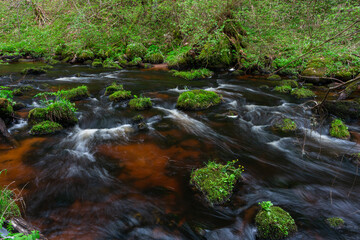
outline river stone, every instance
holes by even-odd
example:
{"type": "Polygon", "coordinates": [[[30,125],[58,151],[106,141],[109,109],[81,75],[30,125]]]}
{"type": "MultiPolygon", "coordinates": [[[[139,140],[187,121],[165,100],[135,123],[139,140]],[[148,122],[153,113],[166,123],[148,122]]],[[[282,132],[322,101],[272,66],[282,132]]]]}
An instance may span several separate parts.
{"type": "Polygon", "coordinates": [[[358,101],[351,100],[347,100],[335,101],[329,100],[324,102],[324,105],[326,109],[329,113],[341,118],[346,119],[353,118],[357,119],[360,118],[360,105],[358,101]]]}

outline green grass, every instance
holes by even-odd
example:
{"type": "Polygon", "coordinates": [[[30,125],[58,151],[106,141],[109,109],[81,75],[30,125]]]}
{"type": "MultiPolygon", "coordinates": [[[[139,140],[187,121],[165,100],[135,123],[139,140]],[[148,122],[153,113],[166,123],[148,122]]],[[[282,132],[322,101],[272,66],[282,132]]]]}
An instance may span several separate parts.
{"type": "Polygon", "coordinates": [[[131,91],[121,90],[119,91],[117,91],[113,93],[109,96],[109,100],[112,101],[118,102],[124,100],[126,100],[132,98],[132,96],[131,91]]]}
{"type": "Polygon", "coordinates": [[[255,220],[258,232],[257,233],[257,237],[260,239],[276,240],[280,240],[285,238],[297,231],[297,227],[294,220],[290,215],[290,214],[285,211],[281,208],[276,206],[270,206],[269,208],[263,209],[256,215],[255,220]]]}
{"type": "Polygon", "coordinates": [[[291,91],[291,95],[292,95],[299,99],[306,98],[310,98],[315,97],[315,93],[312,91],[308,89],[304,88],[296,88],[291,91]]]}
{"type": "Polygon", "coordinates": [[[117,91],[121,91],[124,90],[123,85],[119,84],[118,84],[115,82],[113,82],[110,86],[106,87],[106,89],[104,95],[107,96],[111,95],[112,94],[117,91]]]}
{"type": "Polygon", "coordinates": [[[33,126],[31,130],[30,129],[30,134],[35,135],[42,135],[51,134],[58,131],[62,130],[63,128],[59,123],[53,122],[47,120],[39,123],[33,126]]]}
{"type": "Polygon", "coordinates": [[[191,177],[190,183],[194,185],[199,191],[203,193],[206,199],[212,204],[219,204],[223,203],[228,200],[231,195],[233,191],[234,186],[241,176],[241,174],[243,171],[243,167],[239,165],[236,168],[237,159],[224,165],[217,163],[211,161],[207,163],[205,167],[196,170],[192,172],[191,177]]]}
{"type": "Polygon", "coordinates": [[[339,119],[334,119],[331,124],[330,129],[330,135],[337,138],[344,139],[348,139],[350,136],[350,132],[349,134],[348,127],[339,119]]]}
{"type": "Polygon", "coordinates": [[[338,229],[338,228],[342,228],[344,226],[345,222],[342,218],[336,217],[330,217],[332,218],[327,218],[326,221],[329,225],[330,227],[338,229]]]}
{"type": "Polygon", "coordinates": [[[210,108],[208,107],[214,106],[221,103],[222,99],[222,96],[216,93],[211,91],[201,90],[193,90],[185,92],[184,92],[179,95],[177,102],[177,108],[188,110],[200,110],[210,108]]]}
{"type": "Polygon", "coordinates": [[[90,97],[90,94],[87,87],[83,85],[69,90],[62,90],[60,93],[63,97],[71,101],[76,101],[84,99],[90,97]]]}
{"type": "Polygon", "coordinates": [[[129,101],[129,104],[130,108],[137,110],[144,110],[152,107],[152,103],[150,98],[142,97],[138,98],[134,98],[129,101]]]}
{"type": "Polygon", "coordinates": [[[294,131],[298,128],[297,127],[296,123],[292,120],[288,118],[286,118],[281,120],[280,121],[280,122],[276,124],[275,123],[275,128],[280,130],[284,132],[293,131],[294,131]]]}
{"type": "Polygon", "coordinates": [[[179,77],[183,78],[187,80],[201,79],[211,77],[213,74],[213,72],[205,68],[201,68],[203,69],[193,69],[190,71],[179,71],[173,70],[173,75],[179,77]]]}

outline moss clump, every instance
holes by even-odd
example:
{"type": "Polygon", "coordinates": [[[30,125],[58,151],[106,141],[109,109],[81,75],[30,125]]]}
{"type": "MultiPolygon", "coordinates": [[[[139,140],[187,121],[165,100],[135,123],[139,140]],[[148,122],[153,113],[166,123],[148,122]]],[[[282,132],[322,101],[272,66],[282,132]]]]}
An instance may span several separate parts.
{"type": "Polygon", "coordinates": [[[137,110],[144,110],[152,107],[152,103],[150,98],[142,97],[138,98],[135,98],[130,100],[129,104],[130,108],[137,110]]]}
{"type": "Polygon", "coordinates": [[[31,130],[30,129],[30,134],[35,135],[43,135],[50,134],[54,133],[63,129],[63,127],[58,123],[50,121],[47,120],[39,123],[33,126],[31,130]]]}
{"type": "Polygon", "coordinates": [[[109,96],[109,100],[111,101],[120,102],[118,101],[126,100],[132,98],[131,91],[121,90],[115,92],[109,96]]]}
{"type": "Polygon", "coordinates": [[[92,63],[92,67],[103,67],[103,64],[101,60],[99,59],[94,59],[94,61],[92,63]]]}
{"type": "Polygon", "coordinates": [[[137,115],[132,118],[133,123],[134,122],[135,123],[139,123],[143,121],[144,121],[144,117],[140,114],[137,115]]]}
{"type": "Polygon", "coordinates": [[[182,68],[190,66],[193,64],[194,60],[191,53],[191,47],[189,46],[184,46],[186,47],[181,47],[170,52],[167,57],[166,60],[168,63],[169,68],[182,68]]]}
{"type": "Polygon", "coordinates": [[[280,86],[292,86],[290,87],[295,88],[299,87],[299,85],[297,81],[293,80],[282,80],[279,85],[280,86]]]}
{"type": "Polygon", "coordinates": [[[350,132],[349,134],[348,127],[339,119],[334,119],[331,124],[330,131],[330,135],[337,138],[344,139],[348,139],[350,136],[350,132]]]}
{"type": "Polygon", "coordinates": [[[18,217],[22,215],[18,206],[15,202],[14,198],[15,194],[10,190],[5,188],[4,190],[4,188],[0,190],[0,212],[5,219],[9,219],[13,217],[18,217]]]}
{"type": "Polygon", "coordinates": [[[140,59],[144,58],[145,55],[147,50],[144,46],[143,44],[139,43],[131,43],[133,44],[129,44],[126,49],[126,55],[128,58],[129,59],[133,59],[137,57],[142,58],[140,59]]]}
{"type": "Polygon", "coordinates": [[[164,62],[164,56],[159,52],[156,53],[146,54],[144,58],[144,61],[150,63],[155,64],[159,64],[164,62]]]}
{"type": "Polygon", "coordinates": [[[78,60],[84,62],[84,61],[94,59],[95,56],[93,51],[86,49],[81,51],[77,54],[78,56],[78,60]]]}
{"type": "Polygon", "coordinates": [[[123,85],[119,84],[118,84],[115,82],[114,81],[111,85],[106,88],[104,95],[107,96],[108,96],[118,91],[120,91],[124,90],[123,85]]]}
{"type": "Polygon", "coordinates": [[[296,123],[292,120],[288,118],[283,118],[285,119],[282,119],[277,123],[274,125],[274,128],[280,130],[284,132],[294,131],[298,128],[297,127],[296,123]]]}
{"type": "Polygon", "coordinates": [[[199,110],[206,109],[212,106],[214,106],[221,103],[222,99],[222,96],[216,93],[211,91],[201,90],[190,90],[192,91],[182,92],[178,98],[176,106],[181,109],[192,110],[199,110]]]}
{"type": "Polygon", "coordinates": [[[200,168],[192,172],[190,182],[193,185],[201,192],[202,192],[207,200],[212,204],[220,204],[225,202],[231,195],[234,187],[239,178],[240,178],[243,171],[243,167],[239,165],[239,168],[234,167],[237,160],[233,160],[235,161],[229,162],[225,165],[220,164],[213,162],[208,162],[204,168],[200,168]]]}
{"type": "Polygon", "coordinates": [[[291,95],[293,95],[297,98],[301,99],[302,98],[308,98],[315,97],[315,93],[312,91],[308,89],[304,88],[296,88],[291,91],[291,95]]]}
{"type": "Polygon", "coordinates": [[[118,69],[122,69],[122,68],[119,64],[115,62],[111,59],[106,59],[103,63],[103,67],[106,68],[118,69]]]}
{"type": "Polygon", "coordinates": [[[214,67],[222,67],[231,65],[232,59],[231,45],[228,37],[224,34],[219,34],[215,39],[211,38],[203,45],[200,54],[195,58],[199,61],[204,65],[214,67]]]}
{"type": "Polygon", "coordinates": [[[69,90],[65,90],[61,91],[61,95],[65,98],[71,101],[76,101],[84,99],[90,97],[90,94],[87,87],[83,85],[69,90]]]}
{"type": "Polygon", "coordinates": [[[70,102],[62,101],[52,103],[45,108],[36,108],[31,110],[28,115],[28,120],[29,124],[34,125],[41,122],[46,121],[46,120],[56,122],[60,124],[65,127],[75,125],[78,121],[78,120],[75,115],[74,107],[72,106],[70,102]]]}
{"type": "Polygon", "coordinates": [[[278,75],[275,74],[270,76],[266,79],[269,80],[277,81],[282,79],[281,78],[279,75],[278,75]]]}
{"type": "Polygon", "coordinates": [[[8,99],[4,98],[0,98],[0,118],[7,119],[12,117],[14,111],[11,103],[8,99]]]}
{"type": "Polygon", "coordinates": [[[276,206],[270,206],[265,209],[263,209],[256,215],[255,222],[258,230],[257,235],[259,239],[278,240],[283,239],[296,232],[297,231],[297,227],[294,220],[289,213],[285,211],[281,208],[276,206]]]}
{"type": "Polygon", "coordinates": [[[13,90],[13,95],[16,96],[21,96],[25,93],[23,92],[27,92],[30,91],[34,89],[33,87],[29,85],[24,85],[26,86],[22,86],[13,90]]]}
{"type": "Polygon", "coordinates": [[[338,217],[330,217],[332,218],[327,218],[326,221],[329,226],[336,229],[342,228],[344,226],[345,222],[342,218],[338,217]]]}
{"type": "Polygon", "coordinates": [[[27,74],[36,75],[43,74],[47,72],[47,70],[51,69],[53,67],[51,66],[42,66],[38,67],[29,67],[22,70],[21,73],[24,75],[29,75],[27,74]]]}
{"type": "Polygon", "coordinates": [[[292,91],[292,87],[288,85],[285,85],[281,86],[277,86],[274,88],[274,92],[275,91],[282,93],[290,93],[292,91]]]}
{"type": "Polygon", "coordinates": [[[190,71],[178,71],[174,70],[172,75],[183,78],[187,80],[201,79],[205,78],[210,77],[213,75],[213,72],[205,68],[201,68],[203,69],[194,69],[190,71]]]}

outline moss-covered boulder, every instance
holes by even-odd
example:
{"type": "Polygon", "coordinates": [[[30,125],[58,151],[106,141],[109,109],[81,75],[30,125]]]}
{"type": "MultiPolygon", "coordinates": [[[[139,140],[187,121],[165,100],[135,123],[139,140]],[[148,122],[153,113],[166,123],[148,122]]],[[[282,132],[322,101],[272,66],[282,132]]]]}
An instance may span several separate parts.
{"type": "Polygon", "coordinates": [[[128,59],[133,59],[137,57],[143,59],[145,55],[147,50],[143,44],[141,43],[131,43],[133,44],[129,44],[126,49],[126,55],[128,59]]]}
{"type": "Polygon", "coordinates": [[[33,126],[29,133],[32,135],[45,135],[54,133],[63,129],[63,127],[58,123],[50,121],[47,120],[39,123],[33,126]]]}
{"type": "Polygon", "coordinates": [[[288,118],[283,118],[274,124],[273,127],[276,130],[280,130],[278,131],[287,132],[294,131],[298,128],[297,127],[296,123],[292,120],[288,118]]]}
{"type": "Polygon", "coordinates": [[[13,91],[13,95],[16,96],[20,96],[24,95],[24,92],[26,92],[30,91],[34,89],[35,88],[30,85],[25,85],[14,89],[13,91]]]}
{"type": "Polygon", "coordinates": [[[132,118],[133,123],[134,122],[135,123],[139,123],[143,121],[144,121],[144,117],[140,114],[137,115],[132,118]]]}
{"type": "Polygon", "coordinates": [[[324,102],[324,105],[328,113],[329,113],[343,119],[348,119],[352,118],[359,119],[360,117],[360,101],[349,100],[335,101],[329,100],[324,102]]]}
{"type": "Polygon", "coordinates": [[[304,80],[315,83],[326,83],[330,81],[326,79],[325,79],[328,69],[328,67],[332,61],[328,58],[322,57],[318,57],[320,58],[314,58],[308,61],[308,62],[305,69],[301,74],[301,78],[304,80]]]}
{"type": "Polygon", "coordinates": [[[86,50],[82,50],[77,53],[77,60],[81,62],[83,62],[87,60],[91,60],[94,59],[95,55],[94,52],[88,49],[84,49],[86,50]]]}
{"type": "Polygon", "coordinates": [[[48,70],[52,68],[52,66],[41,66],[37,67],[29,67],[22,70],[21,73],[24,75],[37,75],[46,73],[48,70]]]}
{"type": "Polygon", "coordinates": [[[340,229],[345,225],[345,221],[342,218],[338,217],[331,217],[326,219],[326,223],[332,228],[336,229],[340,229]]]}
{"type": "Polygon", "coordinates": [[[209,161],[206,166],[202,168],[196,170],[192,172],[190,182],[198,191],[202,193],[206,200],[211,204],[221,204],[225,202],[229,199],[232,194],[234,187],[236,183],[240,178],[244,168],[240,165],[236,166],[237,160],[229,162],[225,165],[209,161]]]}
{"type": "Polygon", "coordinates": [[[61,102],[56,102],[49,105],[45,108],[36,108],[31,110],[28,115],[28,121],[30,125],[34,125],[41,122],[46,121],[51,121],[56,122],[60,124],[64,127],[72,126],[76,124],[78,120],[76,117],[73,105],[72,106],[70,102],[59,101],[61,102]]]}
{"type": "Polygon", "coordinates": [[[111,101],[118,102],[125,100],[133,98],[132,97],[131,91],[121,90],[119,91],[117,91],[113,93],[109,96],[109,100],[111,101]]]}
{"type": "Polygon", "coordinates": [[[299,99],[308,98],[310,98],[315,97],[315,93],[312,91],[308,89],[304,88],[294,88],[296,89],[292,89],[291,94],[292,95],[299,99]]]}
{"type": "Polygon", "coordinates": [[[282,78],[278,75],[274,74],[275,75],[271,75],[266,79],[269,80],[276,81],[280,81],[281,79],[282,78]]]}
{"type": "Polygon", "coordinates": [[[190,71],[178,71],[174,70],[172,71],[174,76],[180,77],[185,79],[188,80],[201,79],[211,77],[214,73],[211,71],[205,68],[201,68],[203,69],[193,69],[190,71]]]}
{"type": "Polygon", "coordinates": [[[220,104],[222,100],[222,96],[216,93],[211,91],[201,90],[190,90],[192,91],[182,92],[178,98],[176,107],[180,109],[189,110],[201,110],[209,108],[216,105],[220,104]]]}
{"type": "Polygon", "coordinates": [[[295,80],[283,80],[281,81],[276,85],[281,86],[292,86],[290,87],[295,88],[299,87],[299,85],[297,81],[295,80]]]}
{"type": "Polygon", "coordinates": [[[94,61],[92,63],[92,67],[103,67],[103,64],[101,60],[99,59],[94,59],[94,61]]]}
{"type": "Polygon", "coordinates": [[[276,206],[269,206],[262,209],[256,216],[255,221],[257,229],[257,236],[259,239],[274,240],[280,240],[284,239],[288,237],[297,231],[297,227],[294,220],[289,213],[285,211],[281,208],[276,206]]]}
{"type": "Polygon", "coordinates": [[[348,127],[342,122],[343,121],[339,119],[335,119],[331,122],[330,129],[330,135],[337,138],[344,139],[348,139],[350,138],[350,134],[348,130],[348,127]]]}
{"type": "Polygon", "coordinates": [[[152,107],[152,103],[150,98],[142,97],[138,98],[135,98],[130,100],[129,103],[130,108],[137,110],[143,110],[148,109],[152,107]]]}
{"type": "Polygon", "coordinates": [[[106,87],[106,89],[104,95],[107,96],[108,96],[118,91],[120,91],[124,90],[123,85],[119,84],[118,84],[115,82],[113,82],[110,86],[106,87]]]}
{"type": "Polygon", "coordinates": [[[122,67],[117,63],[113,60],[109,58],[107,59],[103,62],[103,67],[105,68],[118,69],[122,69],[122,67]]]}
{"type": "Polygon", "coordinates": [[[11,119],[13,115],[13,111],[14,111],[11,103],[8,99],[4,98],[0,98],[0,118],[2,118],[4,120],[11,119]]]}
{"type": "Polygon", "coordinates": [[[69,90],[65,90],[61,91],[62,96],[67,99],[71,101],[76,101],[88,98],[89,96],[90,98],[90,94],[88,90],[87,86],[83,85],[69,90]]]}
{"type": "Polygon", "coordinates": [[[20,110],[26,107],[26,104],[25,104],[21,102],[16,102],[13,106],[13,110],[16,111],[20,110]]]}
{"type": "Polygon", "coordinates": [[[284,93],[290,93],[292,91],[292,87],[288,85],[284,85],[282,86],[276,86],[273,90],[277,92],[284,93]]]}
{"type": "Polygon", "coordinates": [[[159,64],[164,62],[164,57],[162,53],[158,52],[154,53],[146,54],[144,58],[144,62],[150,63],[153,64],[159,64]]]}

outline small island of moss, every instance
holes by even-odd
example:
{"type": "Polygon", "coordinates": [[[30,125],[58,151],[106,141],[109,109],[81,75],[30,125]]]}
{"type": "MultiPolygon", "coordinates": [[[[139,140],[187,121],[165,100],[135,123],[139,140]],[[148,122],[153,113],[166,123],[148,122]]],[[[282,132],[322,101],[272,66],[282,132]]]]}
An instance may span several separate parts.
{"type": "Polygon", "coordinates": [[[179,95],[177,102],[177,108],[187,110],[203,110],[221,103],[222,100],[222,96],[216,93],[211,91],[201,90],[192,90],[190,91],[184,92],[179,95]]]}

